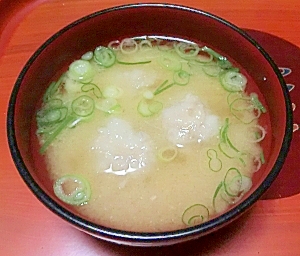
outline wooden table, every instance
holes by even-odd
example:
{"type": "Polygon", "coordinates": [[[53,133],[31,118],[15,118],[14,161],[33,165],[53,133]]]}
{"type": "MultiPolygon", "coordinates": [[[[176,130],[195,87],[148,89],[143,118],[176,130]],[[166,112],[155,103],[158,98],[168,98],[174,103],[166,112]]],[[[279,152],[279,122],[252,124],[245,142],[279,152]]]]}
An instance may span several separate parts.
{"type": "MultiPolygon", "coordinates": [[[[9,256],[72,255],[174,255],[241,255],[245,256],[262,255],[300,255],[300,195],[296,193],[290,196],[259,201],[246,215],[229,227],[200,239],[184,244],[161,248],[134,248],[117,245],[97,240],[75,229],[52,213],[37,200],[22,181],[11,159],[6,138],[6,117],[9,95],[16,79],[23,66],[32,53],[48,38],[55,32],[69,23],[87,14],[104,8],[135,2],[131,0],[23,0],[16,1],[5,0],[0,0],[0,117],[0,255],[9,256]]],[[[300,0],[225,0],[175,0],[171,3],[182,4],[208,11],[221,17],[235,24],[239,27],[263,31],[282,38],[300,47],[300,0]]],[[[299,136],[299,132],[293,134],[299,136]]],[[[137,2],[147,2],[141,0],[137,2]]]]}

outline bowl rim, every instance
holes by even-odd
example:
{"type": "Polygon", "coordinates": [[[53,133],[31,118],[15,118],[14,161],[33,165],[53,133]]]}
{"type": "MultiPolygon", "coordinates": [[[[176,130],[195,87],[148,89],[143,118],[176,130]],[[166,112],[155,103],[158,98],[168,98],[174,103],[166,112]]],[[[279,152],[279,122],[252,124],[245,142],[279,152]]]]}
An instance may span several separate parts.
{"type": "Polygon", "coordinates": [[[287,87],[279,69],[266,51],[253,39],[244,31],[231,23],[216,15],[209,12],[182,5],[162,3],[139,3],[135,4],[127,4],[104,9],[87,15],[67,25],[54,34],[43,43],[33,54],[27,62],[20,73],[16,81],[10,96],[7,114],[7,135],[8,143],[11,155],[19,173],[29,188],[34,194],[46,207],[59,216],[76,227],[93,235],[108,240],[120,240],[126,243],[138,243],[147,244],[182,239],[187,239],[196,235],[198,237],[211,232],[236,219],[240,214],[248,209],[261,197],[278,175],[282,167],[288,152],[292,137],[292,128],[293,124],[291,103],[287,87]],[[19,150],[15,133],[15,119],[14,115],[15,111],[15,105],[19,89],[23,79],[32,64],[44,50],[49,45],[57,38],[64,33],[79,24],[94,17],[110,12],[142,7],[145,8],[166,8],[196,13],[207,17],[217,21],[230,28],[246,39],[262,54],[272,68],[279,81],[285,102],[286,112],[286,116],[285,133],[278,157],[275,162],[273,167],[268,175],[253,193],[243,201],[230,210],[211,220],[195,226],[173,231],[161,232],[135,232],[125,231],[106,227],[86,220],[69,211],[57,203],[49,196],[43,190],[37,183],[26,167],[19,150]]]}

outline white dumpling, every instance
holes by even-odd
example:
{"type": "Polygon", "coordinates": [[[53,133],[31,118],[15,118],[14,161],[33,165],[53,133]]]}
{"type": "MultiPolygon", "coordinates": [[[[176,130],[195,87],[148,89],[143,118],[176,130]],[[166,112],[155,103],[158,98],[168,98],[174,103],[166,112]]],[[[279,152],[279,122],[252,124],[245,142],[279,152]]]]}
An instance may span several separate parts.
{"type": "Polygon", "coordinates": [[[152,162],[153,156],[151,142],[149,136],[143,132],[136,132],[127,121],[119,118],[111,118],[106,126],[101,128],[98,130],[99,134],[92,147],[93,150],[97,150],[99,157],[99,164],[100,170],[102,170],[120,175],[125,175],[126,173],[138,170],[146,166],[152,162]]]}
{"type": "Polygon", "coordinates": [[[218,133],[219,125],[219,121],[217,116],[209,114],[209,111],[205,107],[201,101],[197,96],[191,94],[187,94],[183,100],[172,106],[166,109],[162,113],[162,125],[166,132],[167,139],[171,142],[179,146],[182,146],[188,143],[195,142],[200,142],[218,133]]]}

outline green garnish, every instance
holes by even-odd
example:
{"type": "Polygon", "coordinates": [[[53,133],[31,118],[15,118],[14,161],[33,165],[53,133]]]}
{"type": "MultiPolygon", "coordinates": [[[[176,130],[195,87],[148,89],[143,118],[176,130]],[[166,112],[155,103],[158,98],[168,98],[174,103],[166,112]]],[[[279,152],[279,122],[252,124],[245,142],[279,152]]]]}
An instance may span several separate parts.
{"type": "Polygon", "coordinates": [[[94,110],[95,104],[94,105],[94,100],[90,97],[86,95],[81,95],[73,101],[71,107],[74,114],[80,117],[86,117],[92,114],[94,110]]]}
{"type": "Polygon", "coordinates": [[[111,67],[116,61],[116,57],[114,52],[112,49],[102,46],[98,46],[94,51],[94,59],[97,64],[106,68],[111,67]]]}
{"type": "Polygon", "coordinates": [[[240,73],[235,71],[230,70],[225,72],[220,75],[220,82],[224,89],[230,92],[235,92],[244,91],[247,83],[247,79],[244,75],[240,73]]]}
{"type": "Polygon", "coordinates": [[[187,226],[192,226],[200,224],[208,220],[209,220],[209,215],[210,217],[209,211],[207,207],[201,204],[194,204],[186,209],[183,214],[182,217],[182,222],[187,226]]]}
{"type": "Polygon", "coordinates": [[[175,159],[178,153],[177,147],[175,146],[167,146],[169,147],[164,147],[159,149],[158,152],[158,158],[163,161],[166,162],[170,162],[175,159]]]}
{"type": "Polygon", "coordinates": [[[222,162],[218,157],[216,150],[212,149],[208,149],[210,150],[207,150],[207,155],[209,159],[209,166],[210,170],[215,171],[213,172],[217,172],[221,170],[222,168],[222,162]]]}
{"type": "Polygon", "coordinates": [[[126,65],[134,65],[147,64],[151,63],[151,60],[147,61],[132,62],[126,62],[117,60],[118,65],[119,64],[126,65]]]}
{"type": "Polygon", "coordinates": [[[91,191],[90,186],[87,180],[77,175],[65,175],[55,181],[53,187],[55,195],[62,201],[68,204],[77,206],[85,204],[89,201],[91,195],[91,191]]]}
{"type": "Polygon", "coordinates": [[[154,91],[153,95],[157,95],[166,90],[174,85],[174,83],[167,84],[168,82],[168,80],[166,80],[154,91]]]}
{"type": "Polygon", "coordinates": [[[72,62],[69,68],[68,74],[70,78],[75,80],[81,82],[85,83],[91,81],[95,75],[94,70],[90,62],[86,60],[79,59],[72,62]]]}
{"type": "Polygon", "coordinates": [[[81,88],[82,93],[83,92],[87,92],[92,91],[94,95],[98,98],[101,98],[102,97],[102,93],[100,89],[96,84],[92,83],[87,83],[89,84],[83,84],[81,88]]]}
{"type": "Polygon", "coordinates": [[[140,114],[145,117],[148,117],[153,115],[156,114],[162,110],[163,106],[164,105],[160,102],[152,100],[148,100],[144,98],[139,102],[137,109],[140,114]]]}

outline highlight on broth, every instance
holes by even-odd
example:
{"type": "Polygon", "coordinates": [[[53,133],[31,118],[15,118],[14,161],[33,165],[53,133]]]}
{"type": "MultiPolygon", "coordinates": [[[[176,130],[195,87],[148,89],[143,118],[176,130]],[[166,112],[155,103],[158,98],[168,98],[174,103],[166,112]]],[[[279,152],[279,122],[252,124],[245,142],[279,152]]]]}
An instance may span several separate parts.
{"type": "Polygon", "coordinates": [[[45,156],[50,176],[54,181],[53,188],[56,196],[65,203],[74,206],[80,214],[104,226],[132,231],[150,232],[175,230],[203,223],[219,215],[242,198],[252,186],[252,176],[264,163],[264,153],[260,143],[265,138],[267,131],[259,122],[259,117],[267,111],[256,93],[247,91],[247,77],[225,57],[209,47],[186,41],[161,39],[157,37],[142,37],[112,41],[106,46],[99,46],[71,63],[68,70],[56,81],[52,81],[43,97],[43,103],[36,116],[37,126],[37,135],[41,146],[39,152],[45,156]]]}

